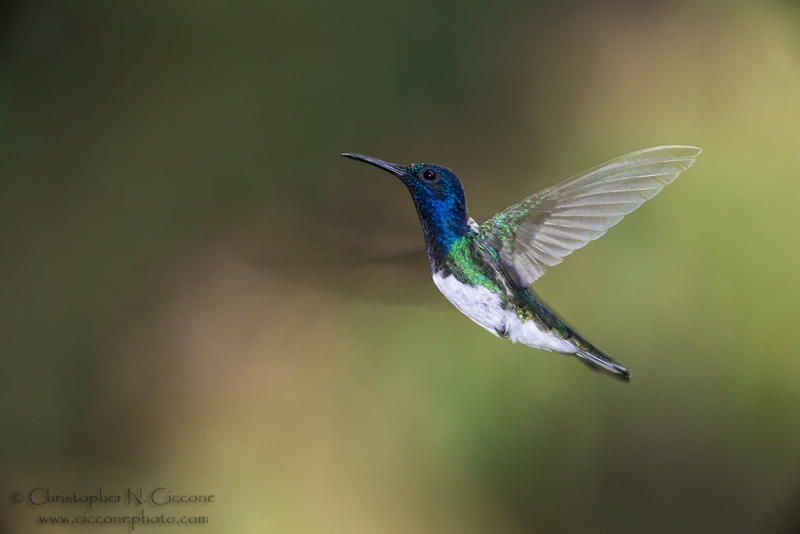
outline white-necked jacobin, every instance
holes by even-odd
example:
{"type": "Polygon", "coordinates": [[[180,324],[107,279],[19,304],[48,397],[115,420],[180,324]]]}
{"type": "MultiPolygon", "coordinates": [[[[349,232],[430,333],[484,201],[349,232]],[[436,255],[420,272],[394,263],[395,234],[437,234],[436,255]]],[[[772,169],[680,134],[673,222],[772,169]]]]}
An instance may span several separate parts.
{"type": "Polygon", "coordinates": [[[701,149],[689,146],[659,146],[621,156],[526,198],[495,215],[480,225],[468,216],[464,190],[456,174],[448,168],[431,164],[398,165],[359,154],[343,153],[346,157],[372,164],[397,176],[411,192],[422,227],[435,285],[455,307],[489,332],[536,348],[574,355],[590,367],[608,372],[626,381],[631,378],[628,370],[594,346],[545,305],[529,286],[550,267],[558,264],[569,254],[603,235],[606,231],[657,193],[693,164],[701,149]]]}

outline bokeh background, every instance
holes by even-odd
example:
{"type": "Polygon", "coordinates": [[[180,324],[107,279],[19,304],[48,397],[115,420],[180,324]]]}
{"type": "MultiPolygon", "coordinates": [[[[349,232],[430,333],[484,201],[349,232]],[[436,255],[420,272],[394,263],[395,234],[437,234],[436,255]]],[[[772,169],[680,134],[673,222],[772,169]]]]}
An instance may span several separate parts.
{"type": "MultiPolygon", "coordinates": [[[[39,514],[79,516],[87,509],[72,505],[36,507],[12,502],[12,492],[40,487],[83,494],[165,486],[175,493],[218,495],[215,504],[144,511],[208,516],[205,527],[140,526],[137,531],[284,533],[800,533],[800,215],[800,4],[793,2],[617,2],[359,1],[189,2],[4,1],[0,26],[0,532],[80,529],[38,525],[39,514]],[[705,149],[695,165],[659,196],[537,282],[538,293],[592,341],[631,368],[634,380],[624,385],[566,358],[493,338],[447,305],[430,281],[425,262],[376,261],[421,247],[422,238],[408,193],[392,176],[337,156],[347,150],[403,163],[432,161],[455,169],[464,181],[472,216],[480,220],[533,192],[620,154],[659,144],[693,144],[705,149]]],[[[94,532],[121,532],[124,526],[84,526],[94,532]]]]}

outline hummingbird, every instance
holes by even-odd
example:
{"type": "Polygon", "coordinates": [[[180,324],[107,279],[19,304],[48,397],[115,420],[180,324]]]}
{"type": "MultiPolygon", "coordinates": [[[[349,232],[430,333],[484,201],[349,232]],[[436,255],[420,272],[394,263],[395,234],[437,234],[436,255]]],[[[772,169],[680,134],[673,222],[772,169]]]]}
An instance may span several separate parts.
{"type": "Polygon", "coordinates": [[[434,284],[457,309],[492,334],[539,349],[573,355],[591,368],[606,372],[627,382],[631,376],[627,368],[597,348],[545,304],[530,286],[550,267],[557,265],[569,254],[601,236],[625,216],[654,196],[694,163],[701,150],[697,147],[672,145],[649,148],[618,157],[523,199],[479,224],[468,215],[464,190],[457,174],[445,167],[428,163],[400,165],[356,153],[342,153],[345,157],[371,164],[394,175],[403,182],[411,194],[422,228],[434,284]]]}

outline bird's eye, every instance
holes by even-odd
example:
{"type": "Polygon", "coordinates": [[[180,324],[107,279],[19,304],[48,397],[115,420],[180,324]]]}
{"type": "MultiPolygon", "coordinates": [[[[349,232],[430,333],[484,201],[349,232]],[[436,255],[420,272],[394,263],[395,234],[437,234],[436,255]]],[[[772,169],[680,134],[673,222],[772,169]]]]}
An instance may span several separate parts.
{"type": "Polygon", "coordinates": [[[431,170],[430,168],[423,171],[422,176],[425,180],[429,181],[433,181],[436,177],[436,173],[432,168],[431,170]]]}

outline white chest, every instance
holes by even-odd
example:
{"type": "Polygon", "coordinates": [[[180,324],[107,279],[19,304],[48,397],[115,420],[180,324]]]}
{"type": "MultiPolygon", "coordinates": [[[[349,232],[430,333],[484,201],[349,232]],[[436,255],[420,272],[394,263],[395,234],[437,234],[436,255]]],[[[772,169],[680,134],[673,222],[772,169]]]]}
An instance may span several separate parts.
{"type": "Polygon", "coordinates": [[[481,286],[471,286],[460,282],[453,276],[444,276],[440,273],[434,273],[433,278],[434,283],[444,296],[460,311],[476,323],[495,335],[504,331],[513,342],[518,342],[537,348],[573,354],[576,350],[572,344],[538,328],[534,321],[523,321],[514,310],[508,310],[503,308],[501,296],[481,286]]]}
{"type": "Polygon", "coordinates": [[[502,308],[502,301],[499,295],[481,286],[471,286],[460,282],[453,276],[444,277],[441,273],[434,273],[433,278],[434,283],[443,295],[460,311],[478,324],[496,335],[498,331],[505,331],[508,312],[502,308]]]}

